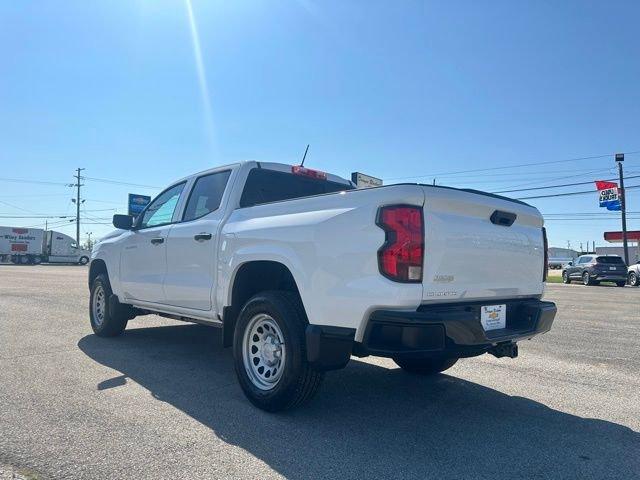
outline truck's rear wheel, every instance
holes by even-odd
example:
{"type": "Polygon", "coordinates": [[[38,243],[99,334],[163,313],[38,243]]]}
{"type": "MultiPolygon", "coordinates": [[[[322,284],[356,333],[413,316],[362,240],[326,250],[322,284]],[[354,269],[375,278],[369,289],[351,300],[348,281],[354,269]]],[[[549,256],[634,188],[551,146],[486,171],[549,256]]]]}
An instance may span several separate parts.
{"type": "Polygon", "coordinates": [[[119,309],[112,311],[109,300],[112,294],[112,291],[108,279],[105,274],[100,274],[94,280],[91,286],[90,305],[90,320],[92,329],[96,335],[104,337],[110,337],[120,335],[125,329],[129,318],[119,309]]]}
{"type": "Polygon", "coordinates": [[[397,357],[393,359],[396,364],[405,371],[416,374],[427,375],[433,375],[444,371],[452,367],[458,360],[458,358],[430,358],[426,359],[404,358],[397,357]]]}
{"type": "Polygon", "coordinates": [[[306,317],[301,302],[295,294],[285,291],[274,291],[257,294],[244,305],[237,321],[234,334],[234,360],[236,373],[241,387],[248,398],[254,405],[266,411],[275,412],[296,407],[309,401],[317,391],[323,379],[323,373],[312,369],[307,362],[305,337],[306,317]]]}

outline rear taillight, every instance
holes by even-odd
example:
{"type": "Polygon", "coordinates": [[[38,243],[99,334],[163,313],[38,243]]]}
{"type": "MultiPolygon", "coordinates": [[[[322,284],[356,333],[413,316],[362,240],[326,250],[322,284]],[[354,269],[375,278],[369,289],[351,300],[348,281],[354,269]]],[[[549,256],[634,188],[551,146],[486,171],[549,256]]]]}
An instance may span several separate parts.
{"type": "Polygon", "coordinates": [[[379,270],[383,275],[392,280],[400,282],[421,282],[423,274],[424,228],[422,211],[421,207],[402,205],[393,205],[379,208],[376,224],[382,228],[386,234],[385,242],[378,252],[379,270]]]}
{"type": "Polygon", "coordinates": [[[543,226],[542,230],[543,236],[544,261],[543,280],[543,282],[547,280],[549,264],[548,259],[548,242],[546,232],[546,230],[543,226]]]}

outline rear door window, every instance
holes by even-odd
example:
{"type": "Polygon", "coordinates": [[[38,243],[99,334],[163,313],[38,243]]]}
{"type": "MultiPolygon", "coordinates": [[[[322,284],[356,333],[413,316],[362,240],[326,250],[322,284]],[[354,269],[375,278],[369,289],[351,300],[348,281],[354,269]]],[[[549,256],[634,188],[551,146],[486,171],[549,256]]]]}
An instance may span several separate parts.
{"type": "Polygon", "coordinates": [[[189,197],[183,217],[183,221],[187,221],[196,219],[218,209],[230,175],[231,171],[226,171],[218,172],[200,177],[196,181],[189,197]]]}
{"type": "Polygon", "coordinates": [[[353,188],[349,185],[325,180],[321,180],[294,174],[272,170],[257,168],[251,170],[246,181],[240,203],[240,207],[245,207],[278,201],[349,190],[353,188]]]}

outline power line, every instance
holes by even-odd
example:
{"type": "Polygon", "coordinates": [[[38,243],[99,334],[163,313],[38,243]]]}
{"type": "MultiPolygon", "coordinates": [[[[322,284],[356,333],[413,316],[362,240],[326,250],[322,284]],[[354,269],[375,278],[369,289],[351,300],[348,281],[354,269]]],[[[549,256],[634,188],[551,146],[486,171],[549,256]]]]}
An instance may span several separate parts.
{"type": "MultiPolygon", "coordinates": [[[[442,176],[455,175],[463,173],[470,173],[500,170],[514,168],[518,168],[532,166],[537,166],[580,161],[614,157],[615,153],[607,154],[572,158],[568,159],[540,162],[536,162],[504,166],[465,170],[440,173],[434,173],[419,175],[390,178],[386,178],[383,180],[398,180],[416,178],[435,177],[442,176]]],[[[640,153],[640,149],[636,151],[622,152],[626,155],[632,155],[640,153]]]]}
{"type": "MultiPolygon", "coordinates": [[[[617,219],[617,212],[613,211],[608,211],[606,212],[574,212],[552,213],[545,213],[541,214],[546,218],[548,216],[593,216],[591,215],[599,216],[601,215],[616,216],[617,219]]],[[[627,213],[634,214],[640,214],[640,211],[636,211],[632,212],[627,213]]]]}
{"type": "MultiPolygon", "coordinates": [[[[15,215],[12,213],[4,213],[0,212],[0,216],[12,216],[18,218],[32,218],[30,217],[39,218],[68,218],[72,216],[67,213],[61,214],[52,213],[32,212],[27,212],[32,215],[22,216],[15,215]]],[[[117,211],[117,208],[112,208],[108,209],[97,209],[83,210],[83,212],[96,212],[113,211],[117,211]]]]}
{"type": "Polygon", "coordinates": [[[155,189],[159,189],[162,187],[140,184],[132,183],[114,180],[92,177],[83,177],[85,180],[98,182],[103,183],[113,184],[137,187],[155,189]]]}
{"type": "MultiPolygon", "coordinates": [[[[557,197],[570,196],[577,195],[592,194],[596,192],[593,190],[589,190],[587,191],[573,192],[554,194],[538,196],[518,197],[517,200],[537,199],[557,197]]],[[[640,188],[640,185],[636,185],[632,186],[625,187],[625,190],[635,189],[636,188],[640,188]]]]}
{"type": "Polygon", "coordinates": [[[59,215],[25,215],[21,216],[17,215],[8,215],[0,214],[0,218],[13,218],[17,219],[30,218],[54,219],[61,218],[71,218],[71,217],[75,218],[75,216],[59,215]]]}
{"type": "Polygon", "coordinates": [[[36,213],[30,210],[21,207],[4,201],[0,201],[0,203],[15,209],[29,213],[36,213]]]}
{"type": "Polygon", "coordinates": [[[75,218],[68,220],[62,220],[51,222],[45,222],[37,224],[29,225],[21,228],[33,228],[44,227],[44,226],[60,228],[62,226],[71,226],[72,224],[71,222],[75,222],[75,218]]]}
{"type": "Polygon", "coordinates": [[[0,177],[0,181],[6,182],[19,183],[26,183],[37,184],[50,185],[67,186],[71,185],[67,183],[57,182],[38,180],[22,179],[8,178],[4,177],[0,177]]]}
{"type": "MultiPolygon", "coordinates": [[[[74,186],[76,185],[62,182],[56,182],[44,180],[26,179],[14,178],[0,177],[0,181],[5,182],[35,184],[49,185],[66,186],[74,186]]],[[[82,179],[96,182],[112,184],[145,188],[158,189],[162,187],[132,183],[116,180],[92,177],[82,177],[82,179]]]]}
{"type": "Polygon", "coordinates": [[[516,185],[511,186],[510,188],[528,187],[529,186],[542,184],[543,185],[547,184],[552,181],[557,181],[559,180],[572,178],[581,177],[598,173],[604,173],[611,174],[614,169],[612,168],[603,169],[589,170],[583,171],[577,174],[560,176],[555,175],[546,179],[536,179],[524,183],[520,183],[516,185]]]}
{"type": "Polygon", "coordinates": [[[0,195],[0,198],[25,198],[46,197],[66,197],[68,196],[67,192],[62,194],[24,194],[4,195],[0,195]]]}
{"type": "MultiPolygon", "coordinates": [[[[563,184],[552,185],[550,186],[535,187],[523,189],[506,190],[493,192],[492,193],[500,194],[505,193],[519,192],[528,191],[558,188],[572,186],[584,185],[596,183],[593,181],[588,181],[586,182],[582,182],[563,184]]],[[[640,175],[634,175],[636,176],[631,176],[625,177],[628,179],[636,178],[640,178],[640,175]]],[[[613,181],[618,179],[607,179],[603,181],[613,181]]]]}
{"type": "MultiPolygon", "coordinates": [[[[545,218],[545,222],[548,221],[616,221],[620,220],[617,218],[545,218]]],[[[636,220],[640,219],[640,216],[632,216],[627,218],[636,220]]]]}
{"type": "Polygon", "coordinates": [[[108,200],[100,200],[88,199],[84,199],[88,202],[99,203],[105,203],[112,204],[123,205],[123,202],[112,201],[108,200]]]}

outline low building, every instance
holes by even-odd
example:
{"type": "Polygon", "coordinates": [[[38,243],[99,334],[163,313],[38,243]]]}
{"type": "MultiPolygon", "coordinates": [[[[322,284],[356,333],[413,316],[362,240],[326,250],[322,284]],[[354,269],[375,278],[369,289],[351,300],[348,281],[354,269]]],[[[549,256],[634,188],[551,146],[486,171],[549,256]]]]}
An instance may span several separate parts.
{"type": "MultiPolygon", "coordinates": [[[[596,255],[617,255],[624,259],[624,250],[623,246],[606,246],[602,247],[596,247],[596,255]]],[[[628,248],[629,260],[630,264],[634,264],[640,262],[640,249],[639,245],[633,242],[629,242],[628,248]]]]}

